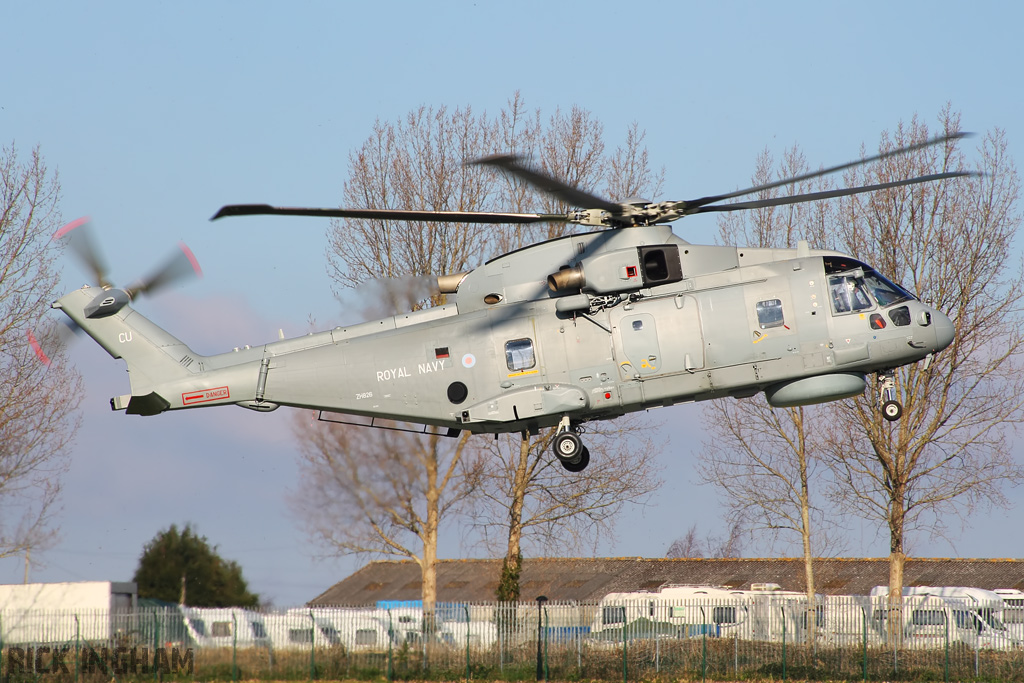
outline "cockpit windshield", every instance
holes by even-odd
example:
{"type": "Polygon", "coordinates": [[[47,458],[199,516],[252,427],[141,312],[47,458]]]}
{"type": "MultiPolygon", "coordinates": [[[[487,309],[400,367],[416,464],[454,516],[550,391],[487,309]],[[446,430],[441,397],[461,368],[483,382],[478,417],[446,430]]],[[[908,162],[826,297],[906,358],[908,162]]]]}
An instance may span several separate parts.
{"type": "Polygon", "coordinates": [[[828,287],[833,312],[837,314],[860,312],[872,309],[876,306],[883,308],[914,299],[913,295],[878,273],[873,268],[853,259],[845,257],[824,257],[825,272],[828,277],[828,287]]]}

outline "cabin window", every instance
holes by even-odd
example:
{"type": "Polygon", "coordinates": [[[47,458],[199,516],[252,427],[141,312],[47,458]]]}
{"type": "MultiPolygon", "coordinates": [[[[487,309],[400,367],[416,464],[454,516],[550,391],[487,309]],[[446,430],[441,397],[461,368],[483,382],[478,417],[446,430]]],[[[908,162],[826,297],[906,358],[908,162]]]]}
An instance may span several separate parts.
{"type": "Polygon", "coordinates": [[[621,606],[615,607],[604,607],[602,611],[602,621],[604,625],[615,624],[620,624],[625,622],[625,607],[621,606]]]}
{"type": "Polygon", "coordinates": [[[1024,599],[1004,599],[1004,603],[1005,607],[1003,617],[1003,621],[1008,624],[1020,624],[1024,623],[1024,599]]]}
{"type": "MultiPolygon", "coordinates": [[[[964,610],[956,610],[953,613],[957,628],[962,629],[972,629],[976,626],[971,612],[964,610]]],[[[979,625],[979,631],[980,629],[980,623],[979,625]]]]}
{"type": "Polygon", "coordinates": [[[377,641],[377,631],[370,629],[358,629],[356,632],[355,645],[376,645],[377,641]]]}
{"type": "Polygon", "coordinates": [[[254,637],[258,639],[262,639],[267,637],[266,631],[263,623],[255,621],[250,622],[252,630],[254,637]]]}
{"type": "MultiPolygon", "coordinates": [[[[815,618],[817,626],[821,627],[825,625],[825,611],[824,606],[819,605],[815,607],[815,618]]],[[[803,628],[808,628],[807,620],[808,614],[805,609],[802,614],[801,623],[803,628]]]]}
{"type": "Polygon", "coordinates": [[[784,317],[781,299],[771,299],[757,302],[755,306],[760,328],[765,329],[784,326],[784,317]]]}
{"type": "Polygon", "coordinates": [[[736,615],[736,608],[733,606],[722,606],[718,607],[714,607],[712,613],[712,619],[715,624],[733,624],[737,622],[736,615]]]}
{"type": "Polygon", "coordinates": [[[506,359],[508,369],[512,371],[517,371],[526,370],[532,368],[536,365],[536,360],[532,340],[528,339],[509,340],[505,346],[506,359]]]}
{"type": "Polygon", "coordinates": [[[914,610],[912,613],[912,623],[916,626],[945,625],[945,613],[940,610],[914,610]]]}
{"type": "Polygon", "coordinates": [[[230,637],[232,634],[232,623],[227,621],[220,621],[211,623],[211,637],[230,637]]]}
{"type": "Polygon", "coordinates": [[[289,641],[293,643],[313,643],[313,631],[310,627],[305,629],[289,629],[289,641]]]}
{"type": "Polygon", "coordinates": [[[190,617],[189,622],[195,631],[198,636],[203,637],[206,635],[205,623],[202,619],[190,617]]]}

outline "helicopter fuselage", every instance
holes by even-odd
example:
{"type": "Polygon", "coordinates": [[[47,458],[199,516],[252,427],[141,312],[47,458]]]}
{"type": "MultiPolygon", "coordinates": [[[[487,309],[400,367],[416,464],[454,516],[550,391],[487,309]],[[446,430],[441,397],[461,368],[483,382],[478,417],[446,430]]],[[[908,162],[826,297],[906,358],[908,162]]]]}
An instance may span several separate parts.
{"type": "Polygon", "coordinates": [[[638,410],[727,396],[747,397],[763,391],[773,406],[804,405],[862,394],[867,375],[919,361],[947,347],[954,335],[951,321],[863,264],[841,254],[807,249],[764,249],[692,245],[675,236],[667,225],[570,235],[500,256],[452,282],[450,301],[444,305],[212,356],[201,356],[127,306],[111,315],[91,319],[83,311],[97,297],[95,287],[76,290],[55,303],[113,355],[127,361],[133,393],[112,399],[112,407],[139,414],[232,403],[264,412],[282,405],[486,433],[531,432],[554,425],[612,418],[638,410]]]}

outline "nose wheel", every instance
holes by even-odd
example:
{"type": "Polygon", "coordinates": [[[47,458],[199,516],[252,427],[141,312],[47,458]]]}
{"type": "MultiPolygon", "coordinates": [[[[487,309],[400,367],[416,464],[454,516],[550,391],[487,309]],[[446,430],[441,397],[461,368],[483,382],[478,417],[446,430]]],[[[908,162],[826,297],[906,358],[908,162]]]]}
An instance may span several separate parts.
{"type": "Polygon", "coordinates": [[[582,441],[578,433],[578,428],[573,428],[567,416],[562,418],[552,445],[553,451],[563,468],[570,472],[580,472],[586,468],[590,461],[589,451],[582,441]]]}
{"type": "Polygon", "coordinates": [[[883,417],[888,421],[892,422],[897,420],[901,417],[903,410],[902,404],[897,400],[895,377],[895,373],[891,370],[877,372],[877,377],[882,413],[883,417]]]}

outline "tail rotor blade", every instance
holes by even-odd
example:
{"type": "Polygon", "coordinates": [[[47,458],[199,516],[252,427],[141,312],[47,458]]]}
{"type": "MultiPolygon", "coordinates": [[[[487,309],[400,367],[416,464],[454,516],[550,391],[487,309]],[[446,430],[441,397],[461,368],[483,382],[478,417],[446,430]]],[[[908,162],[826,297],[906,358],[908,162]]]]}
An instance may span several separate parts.
{"type": "Polygon", "coordinates": [[[61,240],[86,268],[94,278],[94,282],[102,287],[110,287],[111,284],[107,277],[108,269],[100,254],[92,235],[90,217],[82,217],[65,225],[56,232],[52,239],[61,240]]]}
{"type": "Polygon", "coordinates": [[[37,332],[31,329],[26,331],[27,341],[40,362],[47,366],[51,366],[53,358],[65,350],[70,342],[83,330],[71,320],[58,322],[50,321],[43,325],[37,332]]]}
{"type": "Polygon", "coordinates": [[[125,289],[132,298],[139,294],[151,294],[155,291],[192,276],[202,277],[202,270],[196,258],[188,246],[183,243],[179,243],[179,251],[174,254],[155,272],[137,284],[125,289]]]}

